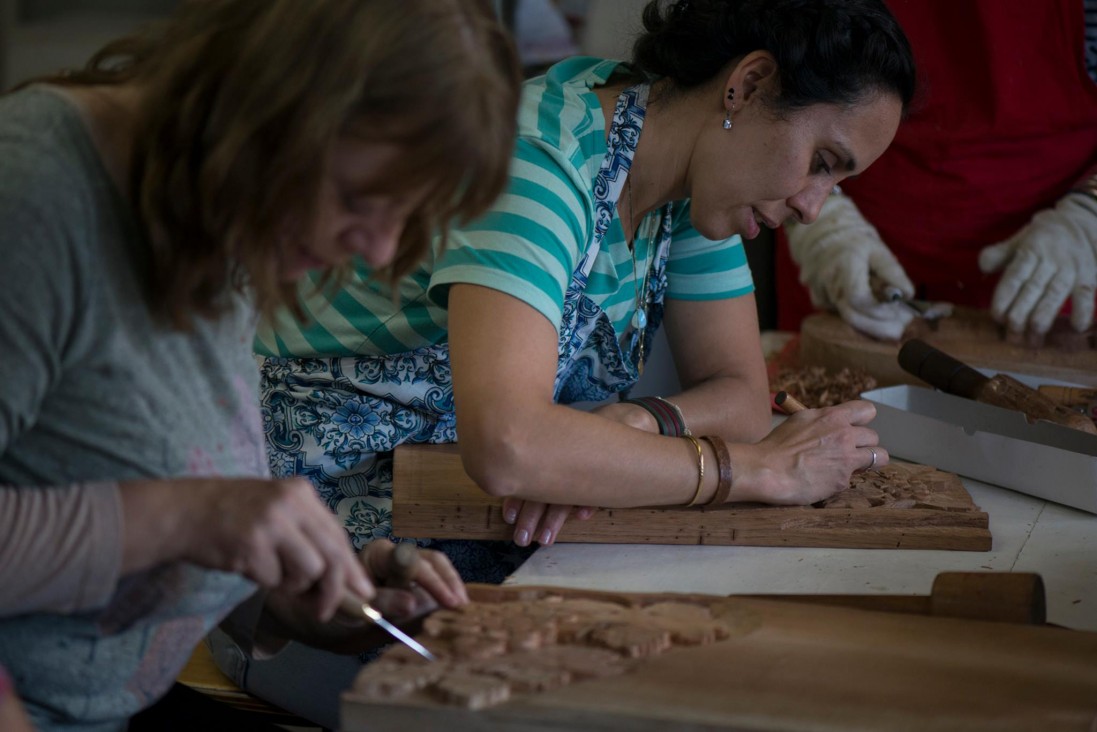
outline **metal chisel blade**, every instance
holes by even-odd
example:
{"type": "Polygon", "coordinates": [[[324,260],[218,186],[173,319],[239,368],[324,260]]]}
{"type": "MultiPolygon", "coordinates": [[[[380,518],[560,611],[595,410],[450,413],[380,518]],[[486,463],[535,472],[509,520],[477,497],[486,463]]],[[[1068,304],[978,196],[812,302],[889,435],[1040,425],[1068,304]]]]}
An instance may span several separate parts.
{"type": "Polygon", "coordinates": [[[424,646],[387,620],[374,608],[368,603],[362,603],[361,608],[364,615],[395,638],[429,661],[437,660],[435,656],[424,646]]]}

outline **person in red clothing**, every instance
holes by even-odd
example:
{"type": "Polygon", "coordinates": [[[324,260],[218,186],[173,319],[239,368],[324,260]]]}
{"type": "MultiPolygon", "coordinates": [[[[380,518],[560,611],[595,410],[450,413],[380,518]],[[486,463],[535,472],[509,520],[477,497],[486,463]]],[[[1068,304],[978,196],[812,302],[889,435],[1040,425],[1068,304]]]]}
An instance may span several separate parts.
{"type": "Polygon", "coordinates": [[[1015,332],[1045,333],[1069,300],[1073,327],[1080,332],[1092,327],[1097,268],[1097,0],[967,0],[887,0],[912,43],[920,75],[922,101],[901,126],[893,144],[871,168],[828,198],[815,223],[787,225],[788,247],[777,247],[778,326],[795,331],[813,305],[837,311],[855,328],[881,339],[898,339],[915,313],[900,302],[879,302],[869,276],[898,288],[905,296],[984,308],[1015,332]]]}

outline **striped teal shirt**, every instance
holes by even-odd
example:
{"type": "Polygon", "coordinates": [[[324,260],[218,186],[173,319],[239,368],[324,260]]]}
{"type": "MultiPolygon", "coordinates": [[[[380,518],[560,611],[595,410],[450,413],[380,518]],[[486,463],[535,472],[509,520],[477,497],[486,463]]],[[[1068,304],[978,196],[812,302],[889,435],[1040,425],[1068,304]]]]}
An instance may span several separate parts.
{"type": "MultiPolygon", "coordinates": [[[[452,232],[446,250],[437,242],[422,264],[399,284],[395,298],[391,288],[372,279],[369,268],[360,263],[340,289],[316,291],[322,275],[311,275],[300,286],[310,322],[298,325],[288,312],[260,325],[255,347],[260,354],[303,357],[393,354],[446,341],[446,305],[449,285],[460,283],[480,285],[509,294],[534,308],[559,329],[566,289],[592,235],[595,209],[593,183],[607,150],[604,114],[593,89],[606,82],[620,62],[577,57],[555,65],[546,75],[526,82],[519,114],[519,134],[506,191],[484,216],[452,232]]],[[[673,205],[673,240],[667,265],[668,299],[711,300],[743,296],[754,289],[740,237],[714,242],[701,237],[689,224],[689,201],[673,205]]],[[[635,263],[616,213],[593,265],[586,294],[608,314],[619,335],[627,330],[647,268],[651,266],[661,210],[656,210],[640,224],[635,263]]]]}

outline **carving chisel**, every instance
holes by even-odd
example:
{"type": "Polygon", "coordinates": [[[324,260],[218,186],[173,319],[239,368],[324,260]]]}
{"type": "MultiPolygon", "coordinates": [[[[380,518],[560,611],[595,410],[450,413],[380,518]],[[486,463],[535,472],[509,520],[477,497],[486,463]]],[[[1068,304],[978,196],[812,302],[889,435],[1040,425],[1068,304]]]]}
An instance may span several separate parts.
{"type": "Polygon", "coordinates": [[[874,295],[879,302],[884,303],[899,302],[913,311],[920,317],[928,321],[933,321],[952,314],[952,306],[945,303],[933,303],[923,300],[918,300],[905,297],[900,288],[887,282],[873,273],[870,277],[870,286],[874,295]]]}
{"type": "Polygon", "coordinates": [[[432,661],[437,659],[427,648],[386,619],[369,602],[361,602],[353,598],[348,598],[339,606],[342,612],[356,617],[363,616],[380,627],[396,639],[427,660],[432,661]]]}
{"type": "Polygon", "coordinates": [[[1097,434],[1097,426],[1089,417],[1056,403],[1044,394],[1005,374],[999,373],[991,377],[986,376],[964,363],[919,339],[911,339],[904,343],[898,352],[898,361],[901,368],[944,392],[999,407],[1022,412],[1031,421],[1044,420],[1092,434],[1097,434]]]}

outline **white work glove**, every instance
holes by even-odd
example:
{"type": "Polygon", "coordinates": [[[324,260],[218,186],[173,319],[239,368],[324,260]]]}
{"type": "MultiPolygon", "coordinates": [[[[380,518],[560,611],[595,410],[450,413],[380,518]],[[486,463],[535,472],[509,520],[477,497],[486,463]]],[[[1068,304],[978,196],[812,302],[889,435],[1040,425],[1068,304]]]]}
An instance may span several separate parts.
{"type": "Polygon", "coordinates": [[[881,302],[873,292],[872,276],[877,277],[882,285],[897,287],[905,299],[913,297],[914,286],[895,257],[882,241],[876,229],[864,219],[850,198],[834,193],[825,202],[816,221],[809,225],[791,223],[786,226],[792,258],[800,265],[800,281],[809,288],[812,300],[816,307],[835,310],[854,328],[879,339],[898,340],[916,313],[902,302],[881,302]]]}
{"type": "Polygon", "coordinates": [[[1079,332],[1088,329],[1093,321],[1095,292],[1097,288],[1097,261],[1094,250],[1097,245],[1097,200],[1078,192],[1067,194],[1054,208],[1036,212],[1028,225],[1006,241],[984,248],[979,255],[979,265],[983,272],[990,273],[1006,268],[993,295],[991,313],[996,320],[1006,323],[1010,331],[1021,332],[1027,329],[1046,334],[1068,297],[1072,298],[1071,325],[1079,332]]]}

